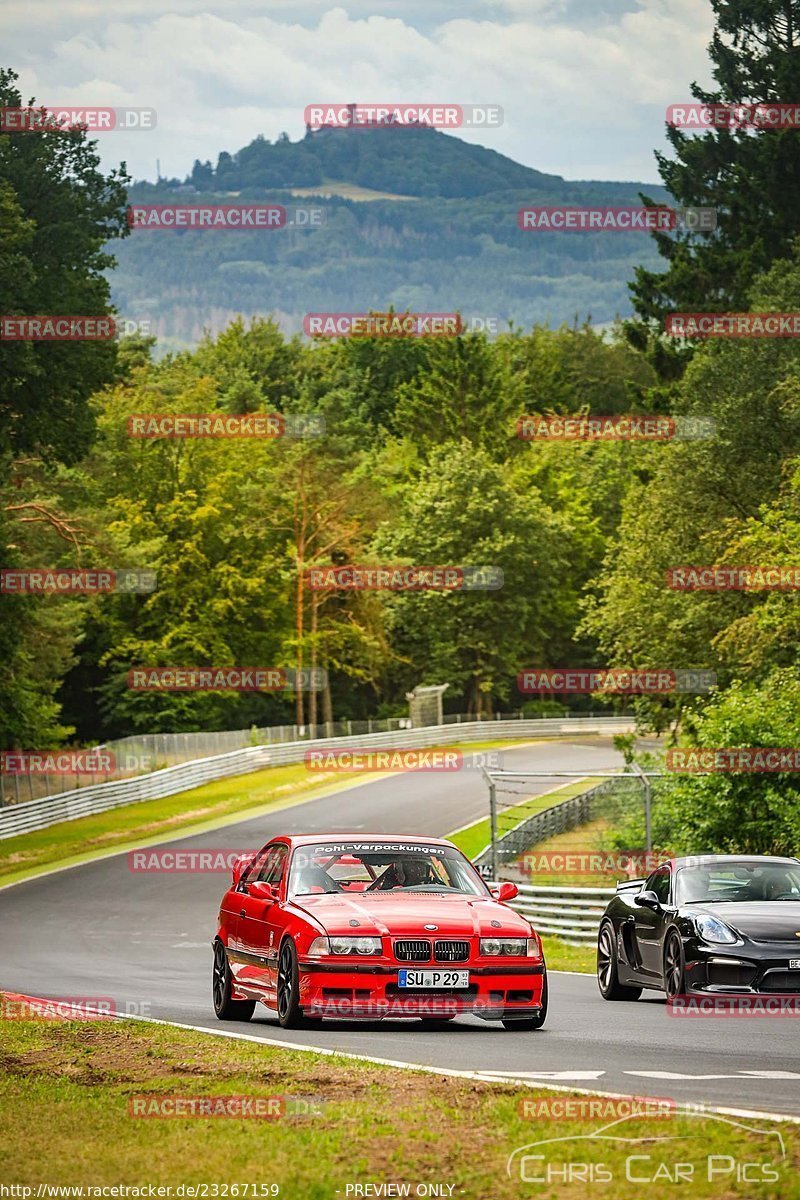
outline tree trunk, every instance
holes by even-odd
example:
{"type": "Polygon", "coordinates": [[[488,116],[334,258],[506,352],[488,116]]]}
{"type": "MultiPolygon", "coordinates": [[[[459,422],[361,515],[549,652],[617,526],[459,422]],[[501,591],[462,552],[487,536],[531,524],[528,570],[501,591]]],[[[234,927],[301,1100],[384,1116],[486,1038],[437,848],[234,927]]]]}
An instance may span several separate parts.
{"type": "MultiPolygon", "coordinates": [[[[299,677],[303,668],[304,607],[304,587],[302,561],[298,555],[298,562],[296,592],[296,637],[297,641],[296,660],[296,667],[299,677]]],[[[298,684],[296,690],[296,722],[299,727],[304,724],[304,700],[303,691],[298,679],[298,684]]]]}
{"type": "MultiPolygon", "coordinates": [[[[318,626],[318,611],[319,603],[317,593],[313,593],[311,599],[311,641],[309,662],[311,679],[309,684],[313,684],[318,659],[316,637],[318,626]]],[[[308,698],[309,720],[311,731],[311,737],[316,737],[318,694],[314,687],[310,685],[308,698]]]]}

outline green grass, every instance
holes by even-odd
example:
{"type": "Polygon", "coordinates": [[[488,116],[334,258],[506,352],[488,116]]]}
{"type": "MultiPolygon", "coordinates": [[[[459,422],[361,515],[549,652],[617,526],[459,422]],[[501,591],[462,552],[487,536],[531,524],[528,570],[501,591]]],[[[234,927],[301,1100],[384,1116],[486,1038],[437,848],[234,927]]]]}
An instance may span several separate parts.
{"type": "MultiPolygon", "coordinates": [[[[140,1022],[9,1020],[5,1024],[0,1062],[0,1157],[5,1186],[91,1186],[265,1185],[249,1195],[270,1196],[269,1185],[278,1185],[280,1200],[346,1200],[348,1184],[408,1183],[412,1197],[418,1184],[452,1184],[452,1196],[473,1200],[517,1200],[521,1195],[576,1200],[587,1195],[641,1200],[643,1185],[625,1181],[625,1159],[629,1154],[650,1155],[649,1164],[638,1160],[633,1174],[654,1173],[657,1162],[694,1164],[697,1174],[691,1197],[796,1200],[800,1195],[800,1129],[782,1125],[787,1157],[782,1158],[769,1121],[747,1121],[765,1132],[751,1135],[710,1117],[635,1118],[624,1125],[624,1137],[672,1137],[677,1141],[633,1144],[574,1141],[530,1149],[547,1157],[536,1173],[572,1162],[580,1177],[566,1184],[560,1176],[547,1188],[506,1175],[507,1156],[518,1148],[549,1138],[574,1138],[598,1133],[613,1117],[582,1112],[563,1120],[541,1115],[538,1104],[588,1103],[591,1099],[506,1083],[493,1084],[403,1070],[310,1052],[298,1052],[140,1022]],[[232,1097],[284,1098],[289,1109],[302,1100],[313,1115],[262,1120],[233,1117],[132,1117],[128,1110],[136,1097],[150,1104],[173,1097],[232,1097]],[[730,1154],[740,1161],[766,1162],[780,1173],[777,1185],[706,1181],[705,1161],[708,1154],[730,1154]],[[602,1163],[613,1173],[614,1185],[590,1187],[580,1179],[581,1163],[602,1163]]],[[[546,1033],[531,1033],[531,1056],[546,1033]]],[[[663,1182],[652,1195],[678,1193],[663,1182]]],[[[503,1037],[505,1033],[487,1031],[476,1036],[503,1037]]]]}
{"type": "Polygon", "coordinates": [[[548,969],[585,973],[594,975],[596,971],[596,948],[594,943],[583,945],[571,945],[552,935],[542,935],[541,939],[548,969]]]}
{"type": "MultiPolygon", "coordinates": [[[[110,852],[143,847],[182,834],[196,833],[255,817],[265,810],[274,810],[317,798],[377,777],[379,773],[347,773],[333,771],[312,776],[304,763],[273,767],[218,781],[160,799],[131,804],[95,815],[53,825],[41,830],[0,841],[0,884],[14,882],[56,866],[76,864],[110,852]]],[[[452,747],[468,752],[493,749],[520,743],[511,739],[465,744],[453,743],[452,747]]]]}

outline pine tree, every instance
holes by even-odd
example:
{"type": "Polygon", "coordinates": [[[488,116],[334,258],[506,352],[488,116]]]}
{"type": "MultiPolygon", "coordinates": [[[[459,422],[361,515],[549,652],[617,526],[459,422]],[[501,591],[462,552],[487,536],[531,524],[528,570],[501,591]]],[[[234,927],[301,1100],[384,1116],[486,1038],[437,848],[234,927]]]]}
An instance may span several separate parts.
{"type": "MultiPolygon", "coordinates": [[[[752,280],[778,258],[789,256],[794,239],[800,234],[800,128],[718,128],[699,134],[667,126],[667,138],[675,155],[674,160],[656,151],[659,172],[666,187],[679,206],[711,207],[717,210],[717,230],[712,234],[653,233],[657,244],[668,265],[663,274],[638,267],[631,291],[639,320],[627,324],[628,338],[642,348],[652,341],[656,321],[661,328],[665,314],[674,311],[736,311],[746,307],[752,280]]],[[[707,104],[752,104],[778,101],[800,107],[800,0],[711,0],[717,25],[709,48],[717,89],[707,93],[695,83],[690,89],[695,100],[707,104]]],[[[663,375],[679,361],[662,343],[656,354],[663,375]]]]}

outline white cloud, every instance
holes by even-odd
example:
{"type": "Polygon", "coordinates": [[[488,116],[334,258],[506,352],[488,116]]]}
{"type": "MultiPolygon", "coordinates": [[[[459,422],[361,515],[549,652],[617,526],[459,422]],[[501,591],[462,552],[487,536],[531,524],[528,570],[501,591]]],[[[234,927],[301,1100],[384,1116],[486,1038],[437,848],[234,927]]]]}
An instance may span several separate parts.
{"type": "Polygon", "coordinates": [[[663,147],[663,110],[668,103],[687,98],[692,79],[708,80],[707,46],[711,31],[710,6],[703,0],[618,0],[606,7],[581,0],[499,0],[494,4],[401,4],[387,0],[336,7],[323,0],[268,3],[240,0],[210,6],[193,0],[127,0],[116,0],[112,7],[94,0],[6,2],[1,18],[8,61],[20,71],[23,94],[35,93],[41,103],[124,104],[156,108],[159,124],[154,132],[104,135],[100,144],[106,166],[124,158],[135,176],[153,177],[157,157],[165,174],[184,176],[195,158],[215,160],[220,149],[235,151],[261,132],[272,140],[284,129],[295,139],[303,133],[303,107],[316,101],[445,101],[502,104],[506,122],[500,129],[465,135],[537,168],[577,178],[655,178],[652,147],[663,147]]]}

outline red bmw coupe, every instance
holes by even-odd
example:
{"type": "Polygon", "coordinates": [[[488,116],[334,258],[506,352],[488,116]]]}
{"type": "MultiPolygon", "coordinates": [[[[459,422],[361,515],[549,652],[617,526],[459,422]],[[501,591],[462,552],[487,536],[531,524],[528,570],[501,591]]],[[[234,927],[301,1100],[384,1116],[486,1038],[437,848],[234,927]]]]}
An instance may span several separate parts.
{"type": "Polygon", "coordinates": [[[539,1029],[547,1012],[547,977],[540,939],[526,919],[503,903],[517,895],[514,883],[487,885],[464,855],[449,841],[412,836],[316,834],[274,837],[258,854],[242,856],[234,865],[232,883],[222,899],[214,944],[213,1004],[220,1020],[249,1020],[260,1000],[285,1029],[314,1024],[324,1018],[417,1018],[434,1028],[463,1013],[501,1021],[507,1029],[539,1029]]]}

